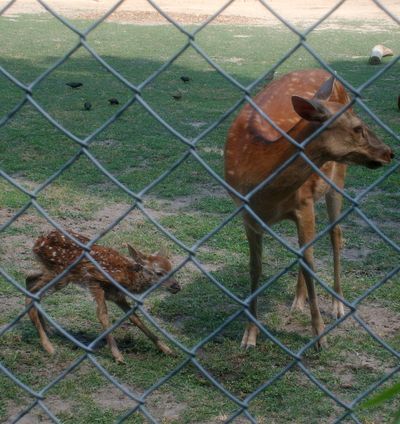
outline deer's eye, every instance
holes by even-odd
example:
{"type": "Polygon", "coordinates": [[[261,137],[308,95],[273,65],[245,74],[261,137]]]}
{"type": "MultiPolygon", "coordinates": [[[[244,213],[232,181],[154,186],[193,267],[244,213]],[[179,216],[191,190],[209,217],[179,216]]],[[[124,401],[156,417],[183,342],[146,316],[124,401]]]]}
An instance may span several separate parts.
{"type": "Polygon", "coordinates": [[[359,134],[363,133],[363,127],[361,126],[357,126],[353,128],[353,131],[358,134],[359,134]]]}

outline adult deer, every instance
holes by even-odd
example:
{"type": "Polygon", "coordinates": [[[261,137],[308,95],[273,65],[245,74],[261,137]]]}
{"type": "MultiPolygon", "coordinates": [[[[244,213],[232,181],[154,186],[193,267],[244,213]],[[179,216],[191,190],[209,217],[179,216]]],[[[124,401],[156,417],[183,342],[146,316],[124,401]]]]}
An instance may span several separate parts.
{"type": "MultiPolygon", "coordinates": [[[[124,288],[133,293],[141,293],[170,272],[172,268],[170,261],[163,254],[146,255],[128,245],[130,257],[122,255],[114,249],[94,244],[91,248],[90,253],[103,270],[124,288]]],[[[41,272],[31,274],[26,279],[26,287],[33,295],[64,271],[68,266],[76,261],[83,252],[82,248],[58,231],[51,231],[50,233],[37,239],[34,245],[33,250],[42,268],[41,272]]],[[[131,308],[124,294],[88,259],[84,257],[58,282],[47,293],[57,291],[71,283],[79,284],[90,291],[97,305],[97,316],[105,332],[110,326],[106,303],[106,299],[112,301],[124,311],[128,312],[131,308]]],[[[43,347],[50,354],[54,353],[54,348],[47,336],[44,319],[33,305],[29,310],[28,314],[37,329],[43,347]]],[[[163,353],[172,354],[171,349],[165,344],[145,326],[136,313],[132,313],[129,317],[132,323],[145,333],[163,353]]],[[[111,332],[106,337],[112,353],[117,362],[123,362],[123,358],[111,332]]],[[[181,288],[175,279],[171,278],[164,283],[169,292],[176,293],[181,288]]],[[[74,232],[69,232],[82,243],[87,244],[90,239],[74,232]]],[[[33,299],[26,297],[26,305],[30,305],[33,299]]]]}
{"type": "MultiPolygon", "coordinates": [[[[325,175],[339,187],[343,188],[347,163],[376,168],[389,163],[394,156],[391,149],[381,141],[351,109],[343,110],[350,100],[343,86],[325,70],[303,70],[287,74],[269,84],[254,100],[258,107],[270,117],[281,130],[300,143],[316,131],[330,118],[342,110],[343,113],[305,147],[304,153],[325,175]]],[[[285,219],[294,221],[297,227],[299,245],[304,246],[315,238],[314,202],[325,194],[330,222],[335,221],[341,212],[341,195],[322,179],[302,158],[298,157],[270,181],[252,195],[249,201],[250,207],[265,224],[270,225],[285,219]]],[[[259,185],[299,150],[262,117],[251,105],[246,105],[239,114],[230,128],[225,148],[225,180],[240,194],[245,195],[259,185]]],[[[296,295],[292,308],[302,309],[308,296],[313,334],[318,336],[324,331],[324,325],[320,312],[312,276],[304,269],[300,269],[298,279],[296,295]]],[[[262,270],[262,226],[246,211],[243,217],[250,253],[251,292],[256,291],[262,270]]],[[[341,229],[337,224],[330,233],[334,256],[334,289],[341,296],[339,259],[341,243],[341,229]]],[[[247,325],[242,341],[242,347],[255,347],[258,327],[252,322],[247,325]]],[[[310,269],[314,269],[313,250],[310,246],[304,253],[304,261],[310,269]]],[[[344,314],[343,304],[334,298],[333,303],[334,314],[339,317],[344,314]]],[[[250,302],[250,312],[257,319],[257,298],[250,302]]],[[[323,347],[325,340],[321,337],[317,343],[317,348],[323,347]]],[[[241,200],[234,196],[234,200],[240,205],[241,200]]]]}

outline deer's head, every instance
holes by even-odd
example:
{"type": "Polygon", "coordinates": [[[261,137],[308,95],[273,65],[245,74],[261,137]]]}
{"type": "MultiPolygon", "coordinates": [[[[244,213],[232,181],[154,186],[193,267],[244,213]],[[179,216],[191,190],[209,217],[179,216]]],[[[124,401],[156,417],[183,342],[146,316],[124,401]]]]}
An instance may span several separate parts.
{"type": "MultiPolygon", "coordinates": [[[[165,252],[159,252],[155,254],[149,255],[144,254],[128,244],[128,250],[131,257],[141,269],[141,271],[147,274],[148,278],[152,280],[153,283],[157,283],[160,279],[169,273],[172,269],[172,265],[167,256],[165,252]]],[[[175,293],[180,292],[181,288],[178,282],[172,277],[169,277],[164,283],[163,281],[163,285],[170,293],[175,293]]]]}
{"type": "MultiPolygon", "coordinates": [[[[327,160],[332,160],[343,163],[363,165],[369,168],[377,168],[385,164],[390,163],[394,155],[390,147],[383,143],[365,123],[354,112],[352,108],[348,108],[339,115],[323,132],[319,138],[322,142],[319,145],[321,152],[330,158],[327,160]]],[[[317,127],[338,113],[343,109],[343,104],[329,101],[335,82],[333,76],[323,84],[312,100],[297,96],[292,96],[292,102],[294,109],[299,116],[313,124],[317,127]]]]}

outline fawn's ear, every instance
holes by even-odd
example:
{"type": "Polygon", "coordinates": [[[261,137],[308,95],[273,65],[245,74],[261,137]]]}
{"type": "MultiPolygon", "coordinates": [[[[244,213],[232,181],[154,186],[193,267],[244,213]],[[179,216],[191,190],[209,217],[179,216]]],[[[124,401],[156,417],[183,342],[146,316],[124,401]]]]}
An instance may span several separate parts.
{"type": "Polygon", "coordinates": [[[135,249],[129,244],[127,244],[129,254],[131,257],[133,259],[139,264],[143,266],[144,266],[144,257],[142,253],[135,249]]]}

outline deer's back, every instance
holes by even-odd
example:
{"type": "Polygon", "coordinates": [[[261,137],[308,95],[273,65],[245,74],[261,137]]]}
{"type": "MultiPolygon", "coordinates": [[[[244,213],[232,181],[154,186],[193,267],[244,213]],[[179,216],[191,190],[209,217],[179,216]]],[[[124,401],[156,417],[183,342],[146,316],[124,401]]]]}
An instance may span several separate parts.
{"type": "MultiPolygon", "coordinates": [[[[45,269],[57,275],[64,271],[67,267],[76,261],[83,252],[82,248],[58,231],[53,231],[48,234],[38,238],[34,245],[33,250],[39,261],[45,269]]],[[[140,292],[144,290],[148,284],[148,281],[143,281],[143,277],[135,265],[134,261],[122,255],[114,249],[98,245],[93,245],[90,251],[90,255],[100,266],[104,270],[118,282],[133,292],[140,292]]],[[[66,278],[68,281],[85,284],[89,282],[95,282],[100,283],[104,286],[112,287],[111,283],[93,263],[87,258],[83,257],[76,266],[73,267],[66,278]]],[[[73,232],[70,232],[76,239],[85,244],[89,242],[89,238],[73,232]]]]}

